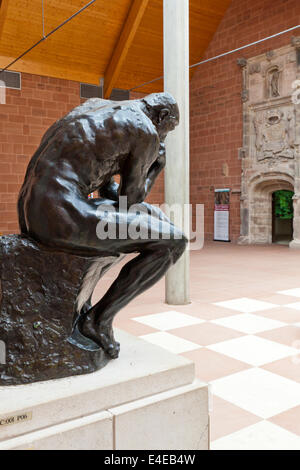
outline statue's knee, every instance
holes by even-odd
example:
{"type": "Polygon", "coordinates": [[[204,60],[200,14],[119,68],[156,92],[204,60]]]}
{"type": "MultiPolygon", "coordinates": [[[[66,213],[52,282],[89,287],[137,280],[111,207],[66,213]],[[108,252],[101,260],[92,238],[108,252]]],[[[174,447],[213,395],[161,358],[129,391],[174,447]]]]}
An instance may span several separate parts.
{"type": "Polygon", "coordinates": [[[169,219],[165,213],[161,210],[159,206],[148,204],[150,203],[144,202],[140,204],[142,211],[146,211],[149,215],[155,219],[158,219],[164,221],[168,221],[169,223],[169,219]]]}

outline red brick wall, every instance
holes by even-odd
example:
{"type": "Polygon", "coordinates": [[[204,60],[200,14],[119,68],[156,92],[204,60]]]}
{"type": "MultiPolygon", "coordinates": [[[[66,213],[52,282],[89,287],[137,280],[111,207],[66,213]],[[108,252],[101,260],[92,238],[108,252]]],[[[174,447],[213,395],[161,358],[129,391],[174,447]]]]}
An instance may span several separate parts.
{"type": "Polygon", "coordinates": [[[79,83],[66,80],[44,77],[22,73],[22,90],[6,89],[6,104],[0,104],[0,234],[14,233],[19,232],[17,218],[16,203],[19,190],[23,180],[26,168],[30,158],[36,149],[44,132],[54,121],[62,116],[68,111],[80,103],[79,83]]]}
{"type": "MultiPolygon", "coordinates": [[[[230,188],[236,191],[240,189],[241,171],[241,164],[238,158],[238,148],[242,147],[242,105],[241,101],[242,81],[241,69],[236,64],[237,58],[242,57],[248,58],[282,46],[288,44],[292,35],[300,35],[300,29],[292,33],[286,34],[215,61],[198,67],[191,83],[191,200],[192,204],[201,203],[205,204],[205,232],[208,239],[213,239],[214,188],[230,188]],[[223,175],[224,170],[223,163],[228,165],[228,176],[223,175]]],[[[204,58],[208,58],[271,35],[300,23],[300,0],[233,0],[205,54],[204,58]]],[[[231,195],[230,231],[232,240],[236,240],[239,235],[240,228],[239,207],[239,194],[235,193],[231,195]]]]}

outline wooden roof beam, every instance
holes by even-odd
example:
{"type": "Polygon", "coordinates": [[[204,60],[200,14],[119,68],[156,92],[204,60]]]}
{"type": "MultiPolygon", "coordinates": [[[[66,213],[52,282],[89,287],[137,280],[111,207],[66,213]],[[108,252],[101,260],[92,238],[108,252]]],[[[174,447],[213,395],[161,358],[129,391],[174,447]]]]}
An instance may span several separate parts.
{"type": "Polygon", "coordinates": [[[137,30],[143,17],[145,11],[149,3],[149,0],[134,0],[131,7],[122,29],[122,31],[108,65],[105,72],[104,79],[104,98],[109,98],[110,95],[118,78],[129,49],[134,39],[137,30]]]}
{"type": "Polygon", "coordinates": [[[4,25],[6,17],[8,6],[8,4],[9,0],[0,0],[0,41],[4,27],[4,25]]]}

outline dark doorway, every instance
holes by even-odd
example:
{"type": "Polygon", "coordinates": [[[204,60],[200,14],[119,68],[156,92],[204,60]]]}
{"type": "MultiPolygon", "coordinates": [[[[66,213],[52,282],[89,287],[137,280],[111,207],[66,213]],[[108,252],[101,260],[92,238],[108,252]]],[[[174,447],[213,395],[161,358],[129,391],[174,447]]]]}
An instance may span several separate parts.
{"type": "Polygon", "coordinates": [[[284,244],[288,244],[293,238],[293,199],[294,192],[286,190],[277,190],[272,195],[272,239],[273,243],[284,244]]]}

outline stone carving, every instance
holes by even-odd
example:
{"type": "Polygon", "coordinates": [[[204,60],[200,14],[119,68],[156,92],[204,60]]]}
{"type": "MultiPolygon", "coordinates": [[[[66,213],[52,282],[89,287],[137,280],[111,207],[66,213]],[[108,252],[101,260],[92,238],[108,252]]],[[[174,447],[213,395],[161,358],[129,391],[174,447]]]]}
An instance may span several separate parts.
{"type": "MultiPolygon", "coordinates": [[[[243,151],[238,151],[242,166],[241,183],[241,232],[240,243],[272,243],[272,192],[282,189],[292,191],[300,195],[300,185],[298,176],[300,172],[300,146],[299,131],[300,115],[298,95],[299,66],[300,62],[299,47],[299,38],[294,38],[292,43],[278,49],[247,59],[247,64],[241,71],[243,82],[243,92],[248,89],[248,99],[243,102],[243,151]]],[[[294,201],[293,240],[291,246],[300,246],[300,202],[294,201]]]]}
{"type": "Polygon", "coordinates": [[[249,90],[247,89],[243,89],[241,94],[241,98],[243,103],[247,102],[249,98],[249,90]]]}
{"type": "Polygon", "coordinates": [[[279,109],[272,109],[259,114],[255,117],[253,121],[256,137],[257,162],[267,159],[289,158],[288,159],[294,158],[294,132],[295,128],[294,115],[290,112],[285,113],[279,109]]]}
{"type": "Polygon", "coordinates": [[[291,97],[292,101],[295,105],[299,105],[300,103],[300,80],[295,80],[292,85],[293,92],[291,97]]]}
{"type": "Polygon", "coordinates": [[[266,57],[268,61],[271,61],[273,58],[275,54],[273,50],[270,50],[266,52],[266,57]]]}
{"type": "Polygon", "coordinates": [[[280,96],[279,89],[279,81],[280,73],[277,67],[275,68],[269,72],[268,76],[269,82],[269,95],[272,99],[273,98],[280,96]]]}
{"type": "Polygon", "coordinates": [[[259,63],[252,63],[254,64],[250,64],[249,68],[249,72],[251,75],[255,73],[260,73],[261,71],[261,64],[259,63]]]}
{"type": "Polygon", "coordinates": [[[97,99],[88,100],[51,126],[42,139],[40,146],[30,161],[19,197],[18,207],[21,237],[3,237],[0,241],[2,251],[0,339],[6,343],[7,361],[1,368],[0,385],[23,383],[91,372],[105,365],[109,359],[118,357],[120,345],[114,338],[112,323],[117,312],[135,297],[156,283],[180,257],[186,248],[187,239],[160,210],[143,202],[165,164],[164,138],[179,124],[179,111],[176,102],[169,93],[157,93],[138,100],[119,102],[97,99]],[[139,254],[126,264],[102,299],[92,307],[91,298],[95,285],[105,271],[130,252],[139,254]],[[131,236],[132,225],[140,227],[141,237],[131,236]],[[100,198],[90,200],[87,195],[98,190],[100,198]],[[103,237],[99,235],[99,225],[107,229],[103,237]],[[117,173],[122,178],[119,186],[113,179],[117,173]],[[121,207],[120,196],[127,199],[125,207],[121,207]]]}
{"type": "Polygon", "coordinates": [[[237,61],[237,65],[241,67],[242,67],[242,68],[247,66],[247,59],[245,58],[238,58],[237,61]]]}
{"type": "Polygon", "coordinates": [[[292,36],[291,39],[291,45],[296,48],[300,48],[300,36],[292,36]]]}
{"type": "Polygon", "coordinates": [[[242,148],[239,148],[238,151],[238,156],[239,160],[241,160],[245,158],[246,156],[246,150],[243,146],[242,148]]]}

